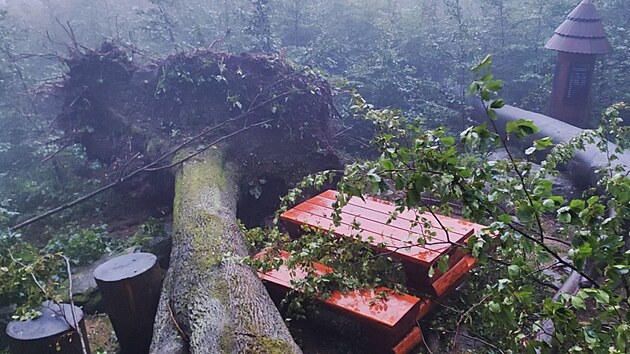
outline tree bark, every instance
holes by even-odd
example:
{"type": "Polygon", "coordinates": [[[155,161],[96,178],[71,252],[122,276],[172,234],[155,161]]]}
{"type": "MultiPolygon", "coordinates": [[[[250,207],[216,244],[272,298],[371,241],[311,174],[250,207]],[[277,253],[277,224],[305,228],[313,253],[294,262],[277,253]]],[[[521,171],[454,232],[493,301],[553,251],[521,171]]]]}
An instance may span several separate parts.
{"type": "Polygon", "coordinates": [[[186,162],[177,173],[174,204],[173,243],[170,266],[165,279],[155,324],[151,353],[300,353],[277,309],[254,271],[240,262],[241,258],[247,255],[247,247],[244,238],[236,222],[237,184],[234,169],[224,163],[222,154],[219,149],[211,150],[197,159],[186,162]]]}

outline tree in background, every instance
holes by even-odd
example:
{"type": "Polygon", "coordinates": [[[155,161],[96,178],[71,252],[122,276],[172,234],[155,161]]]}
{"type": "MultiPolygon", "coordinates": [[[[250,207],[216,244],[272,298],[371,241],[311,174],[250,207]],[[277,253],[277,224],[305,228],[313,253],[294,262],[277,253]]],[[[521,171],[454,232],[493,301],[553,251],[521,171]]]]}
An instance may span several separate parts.
{"type": "Polygon", "coordinates": [[[250,0],[251,5],[251,9],[248,15],[248,25],[245,29],[246,33],[254,37],[255,39],[255,45],[257,49],[264,53],[272,53],[276,51],[277,47],[272,21],[272,8],[270,0],[250,0]]]}

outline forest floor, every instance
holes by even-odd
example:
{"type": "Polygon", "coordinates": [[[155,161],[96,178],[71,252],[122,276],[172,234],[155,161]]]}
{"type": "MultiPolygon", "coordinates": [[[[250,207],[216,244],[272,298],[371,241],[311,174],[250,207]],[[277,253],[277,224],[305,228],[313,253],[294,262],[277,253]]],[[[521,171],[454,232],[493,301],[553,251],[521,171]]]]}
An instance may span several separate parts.
{"type": "Polygon", "coordinates": [[[90,348],[93,353],[102,354],[107,354],[118,353],[119,347],[111,322],[106,314],[95,314],[86,316],[85,322],[90,348]]]}

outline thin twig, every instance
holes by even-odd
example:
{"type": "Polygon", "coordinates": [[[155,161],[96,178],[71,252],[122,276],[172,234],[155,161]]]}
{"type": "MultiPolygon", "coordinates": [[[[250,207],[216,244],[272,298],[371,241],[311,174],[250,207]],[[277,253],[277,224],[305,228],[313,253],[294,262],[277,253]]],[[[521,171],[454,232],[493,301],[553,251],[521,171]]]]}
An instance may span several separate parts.
{"type": "MultiPolygon", "coordinates": [[[[506,139],[502,137],[499,133],[498,127],[493,119],[487,114],[487,117],[493,127],[494,130],[508,156],[513,169],[516,173],[519,178],[522,188],[525,193],[528,200],[530,206],[535,209],[534,214],[542,241],[545,239],[544,230],[539,214],[539,210],[535,208],[534,203],[528,188],[526,184],[524,176],[519,168],[513,155],[507,144],[506,139]]],[[[482,99],[482,105],[488,113],[488,108],[485,101],[482,99]]]]}
{"type": "Polygon", "coordinates": [[[187,335],[182,329],[176,320],[174,316],[174,314],[171,307],[170,302],[168,302],[166,303],[170,318],[174,324],[176,328],[180,334],[182,338],[185,342],[189,342],[189,339],[187,335]]]}
{"type": "Polygon", "coordinates": [[[543,249],[560,263],[576,272],[593,284],[597,288],[602,287],[590,276],[562,258],[559,254],[555,252],[546,244],[542,241],[522,231],[515,227],[511,223],[507,225],[515,231],[519,233],[526,238],[537,244],[543,248],[543,249]]]}
{"type": "Polygon", "coordinates": [[[440,226],[446,234],[447,240],[447,242],[451,243],[449,231],[446,226],[442,223],[440,219],[434,212],[432,208],[429,204],[423,203],[422,203],[427,209],[430,213],[437,221],[440,226]]]}
{"type": "MultiPolygon", "coordinates": [[[[428,344],[424,339],[423,337],[422,342],[424,345],[426,349],[429,353],[429,354],[433,354],[433,353],[428,345],[428,344]]],[[[417,325],[419,326],[418,322],[417,325]]]]}
{"type": "Polygon", "coordinates": [[[456,326],[455,337],[459,336],[459,332],[461,324],[465,319],[467,315],[473,311],[474,309],[483,304],[490,298],[491,298],[493,294],[489,294],[485,296],[480,300],[480,301],[474,304],[467,310],[462,314],[460,316],[457,322],[456,326]]]}
{"type": "MultiPolygon", "coordinates": [[[[73,323],[72,325],[74,329],[78,332],[83,353],[84,354],[89,354],[82,329],[79,324],[77,320],[77,316],[75,312],[75,307],[73,297],[73,283],[71,269],[70,261],[67,256],[61,255],[64,260],[66,265],[66,269],[69,283],[68,288],[68,295],[70,303],[73,323]]],[[[62,308],[60,303],[58,306],[62,308]]],[[[64,317],[67,322],[66,316],[64,317]]]]}
{"type": "Polygon", "coordinates": [[[344,134],[353,128],[351,127],[349,127],[345,129],[338,133],[333,136],[333,138],[336,138],[344,134]]]}
{"type": "MultiPolygon", "coordinates": [[[[456,335],[458,335],[484,344],[501,353],[506,353],[503,351],[495,345],[489,342],[478,337],[476,337],[461,333],[460,333],[456,335]]],[[[453,331],[443,330],[445,329],[439,329],[440,331],[448,333],[454,333],[453,331]]]]}
{"type": "Polygon", "coordinates": [[[124,163],[124,164],[121,168],[121,170],[117,179],[120,180],[124,175],[124,173],[128,165],[134,160],[142,154],[139,152],[134,155],[134,156],[124,163]]]}
{"type": "MultiPolygon", "coordinates": [[[[46,297],[48,297],[48,292],[41,284],[33,272],[30,272],[30,275],[34,282],[46,297]]],[[[21,262],[13,256],[13,254],[10,249],[9,251],[8,249],[8,253],[12,261],[17,264],[26,269],[28,267],[23,263],[21,262]]]]}
{"type": "Polygon", "coordinates": [[[185,162],[197,156],[206,151],[217,144],[231,137],[253,128],[261,126],[269,123],[273,121],[272,119],[264,121],[251,125],[247,126],[224,136],[214,141],[210,144],[203,148],[193,153],[186,157],[179,160],[168,165],[163,166],[154,168],[150,168],[146,169],[146,172],[154,172],[172,168],[185,162]]]}
{"type": "Polygon", "coordinates": [[[65,143],[67,144],[64,144],[59,148],[51,154],[47,156],[41,160],[41,163],[45,163],[50,160],[56,156],[61,152],[73,144],[69,143],[65,143]]]}

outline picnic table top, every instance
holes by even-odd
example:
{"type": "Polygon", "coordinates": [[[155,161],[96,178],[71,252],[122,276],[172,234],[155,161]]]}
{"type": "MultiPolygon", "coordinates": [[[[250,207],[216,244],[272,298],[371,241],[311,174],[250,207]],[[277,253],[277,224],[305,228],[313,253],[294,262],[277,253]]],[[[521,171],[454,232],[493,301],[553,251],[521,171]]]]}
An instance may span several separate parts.
{"type": "Polygon", "coordinates": [[[455,245],[463,242],[469,237],[482,229],[481,225],[446,216],[413,210],[397,211],[398,207],[390,202],[370,197],[361,198],[352,197],[347,205],[341,209],[341,222],[339,226],[334,225],[333,216],[333,205],[339,192],[328,190],[283,213],[280,218],[286,222],[331,231],[338,236],[353,237],[357,235],[375,247],[380,249],[385,245],[384,251],[390,252],[401,260],[429,267],[443,255],[451,251],[455,245]]]}

